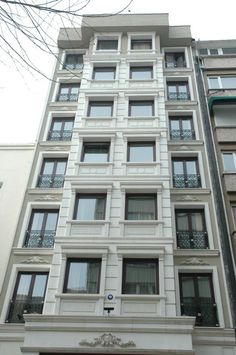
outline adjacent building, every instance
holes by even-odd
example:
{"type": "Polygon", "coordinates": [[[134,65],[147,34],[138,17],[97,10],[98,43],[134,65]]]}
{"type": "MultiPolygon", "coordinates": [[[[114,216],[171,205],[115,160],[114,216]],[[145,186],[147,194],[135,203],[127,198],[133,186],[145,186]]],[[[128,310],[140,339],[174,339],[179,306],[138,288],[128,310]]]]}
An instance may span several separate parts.
{"type": "Polygon", "coordinates": [[[84,17],[80,28],[62,28],[58,37],[59,58],[55,71],[16,231],[0,300],[0,354],[54,355],[65,354],[138,354],[232,355],[236,353],[232,294],[227,275],[232,261],[226,262],[213,192],[214,188],[209,162],[211,158],[207,149],[203,117],[203,106],[200,102],[199,88],[192,37],[188,26],[169,26],[167,13],[107,16],[84,17]]]}

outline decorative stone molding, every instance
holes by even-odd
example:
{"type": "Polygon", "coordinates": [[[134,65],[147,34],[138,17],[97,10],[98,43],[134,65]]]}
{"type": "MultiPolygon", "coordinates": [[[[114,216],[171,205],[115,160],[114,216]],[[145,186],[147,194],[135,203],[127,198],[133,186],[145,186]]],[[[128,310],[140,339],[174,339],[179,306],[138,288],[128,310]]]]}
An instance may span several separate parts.
{"type": "Polygon", "coordinates": [[[81,340],[79,344],[82,346],[86,346],[95,347],[98,345],[105,347],[113,347],[117,346],[123,348],[129,347],[132,346],[132,347],[136,346],[134,342],[131,340],[125,343],[121,341],[121,339],[115,336],[110,333],[104,333],[104,334],[97,338],[94,338],[94,341],[81,340]]]}
{"type": "Polygon", "coordinates": [[[197,258],[189,258],[191,259],[187,259],[182,262],[181,265],[199,265],[197,266],[204,265],[209,265],[209,263],[207,263],[201,259],[197,258]]]}
{"type": "Polygon", "coordinates": [[[43,195],[39,196],[34,199],[36,201],[60,201],[61,197],[60,199],[60,196],[51,195],[47,194],[48,195],[43,195]]]}
{"type": "Polygon", "coordinates": [[[178,201],[201,201],[201,199],[195,196],[189,195],[183,195],[185,196],[181,196],[175,199],[178,201]]]}
{"type": "Polygon", "coordinates": [[[25,260],[21,261],[21,263],[32,264],[46,264],[50,263],[46,260],[38,256],[35,256],[31,257],[25,260]]]}
{"type": "Polygon", "coordinates": [[[187,151],[185,150],[189,151],[193,149],[189,146],[185,145],[179,145],[181,146],[177,146],[175,150],[178,151],[183,151],[181,150],[185,151],[187,151]]]}

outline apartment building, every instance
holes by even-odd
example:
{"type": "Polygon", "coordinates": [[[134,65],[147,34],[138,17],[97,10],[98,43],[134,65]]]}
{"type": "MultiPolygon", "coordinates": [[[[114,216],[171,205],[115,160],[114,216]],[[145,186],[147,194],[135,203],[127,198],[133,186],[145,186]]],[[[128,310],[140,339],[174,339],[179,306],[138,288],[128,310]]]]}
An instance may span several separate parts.
{"type": "Polygon", "coordinates": [[[80,28],[61,29],[58,40],[59,58],[55,71],[17,228],[0,301],[0,354],[28,355],[69,354],[161,354],[232,355],[236,353],[232,308],[225,269],[210,172],[192,50],[192,38],[189,26],[169,26],[167,14],[131,14],[108,17],[84,17],[80,28]]]}

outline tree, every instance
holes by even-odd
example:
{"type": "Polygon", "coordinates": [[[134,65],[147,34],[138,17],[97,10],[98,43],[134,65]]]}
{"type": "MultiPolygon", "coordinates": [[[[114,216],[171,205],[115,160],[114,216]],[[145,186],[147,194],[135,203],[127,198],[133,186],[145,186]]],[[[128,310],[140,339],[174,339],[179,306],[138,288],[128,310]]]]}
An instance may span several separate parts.
{"type": "MultiPolygon", "coordinates": [[[[18,68],[24,68],[29,71],[36,72],[46,77],[48,77],[42,69],[35,64],[29,52],[29,48],[33,48],[41,53],[46,53],[52,55],[58,60],[57,53],[57,45],[56,40],[58,33],[60,27],[79,27],[81,23],[82,14],[86,7],[90,4],[91,0],[4,0],[0,0],[0,44],[2,55],[0,57],[0,61],[4,62],[4,58],[8,58],[18,68]]],[[[129,0],[122,9],[114,13],[108,14],[104,14],[98,15],[104,17],[117,15],[126,10],[133,0],[129,0]]],[[[85,15],[88,17],[93,15],[85,15]]]]}

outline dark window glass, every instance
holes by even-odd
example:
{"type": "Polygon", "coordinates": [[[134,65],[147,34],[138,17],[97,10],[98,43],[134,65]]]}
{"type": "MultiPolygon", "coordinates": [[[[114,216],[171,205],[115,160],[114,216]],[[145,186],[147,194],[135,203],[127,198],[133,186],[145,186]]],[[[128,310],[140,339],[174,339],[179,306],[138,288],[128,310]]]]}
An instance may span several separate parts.
{"type": "Polygon", "coordinates": [[[130,79],[139,80],[149,80],[153,78],[153,67],[151,66],[134,66],[130,67],[130,79]]]}
{"type": "Polygon", "coordinates": [[[151,162],[155,161],[155,143],[153,142],[129,142],[128,145],[128,157],[127,157],[129,162],[151,162]]]}
{"type": "Polygon", "coordinates": [[[157,196],[153,194],[127,194],[126,197],[126,220],[153,220],[157,219],[157,196]]]}
{"type": "Polygon", "coordinates": [[[201,181],[199,171],[198,162],[197,158],[173,158],[172,160],[173,172],[173,186],[177,188],[196,188],[201,187],[201,181]]]}
{"type": "Polygon", "coordinates": [[[165,55],[165,64],[166,68],[181,68],[186,67],[185,56],[184,52],[167,52],[165,55]]]}
{"type": "Polygon", "coordinates": [[[190,96],[188,82],[167,82],[167,94],[168,100],[190,100],[190,96]]]}
{"type": "Polygon", "coordinates": [[[93,79],[96,80],[113,80],[115,79],[115,75],[116,69],[115,67],[95,67],[93,73],[93,79]]]}
{"type": "Polygon", "coordinates": [[[111,101],[95,101],[91,102],[90,100],[88,110],[88,116],[91,117],[112,117],[113,113],[113,102],[111,101]]]}
{"type": "Polygon", "coordinates": [[[32,248],[36,248],[40,247],[47,248],[53,247],[55,234],[57,225],[58,216],[59,210],[45,210],[33,209],[32,212],[27,232],[26,233],[26,237],[24,247],[32,248]]]}
{"type": "Polygon", "coordinates": [[[152,49],[152,39],[131,39],[131,49],[134,50],[148,50],[152,49]]]}
{"type": "Polygon", "coordinates": [[[82,161],[85,162],[92,163],[107,162],[109,159],[109,150],[110,144],[108,143],[84,143],[82,158],[82,161]]]}
{"type": "Polygon", "coordinates": [[[200,209],[192,209],[184,210],[186,209],[181,209],[175,211],[176,222],[177,244],[178,248],[187,249],[204,249],[208,248],[208,239],[206,227],[204,214],[204,210],[200,209]]]}
{"type": "Polygon", "coordinates": [[[158,260],[146,259],[123,259],[123,287],[122,294],[129,294],[150,295],[159,293],[158,274],[158,260]]]}
{"type": "Polygon", "coordinates": [[[223,54],[236,54],[236,48],[222,48],[223,54]]]}
{"type": "Polygon", "coordinates": [[[154,102],[152,101],[130,101],[129,104],[129,116],[133,116],[138,117],[138,116],[143,117],[149,117],[154,115],[154,102]]]}
{"type": "Polygon", "coordinates": [[[101,263],[101,259],[68,259],[65,278],[64,291],[66,293],[76,293],[91,294],[95,294],[99,293],[100,275],[101,263]]]}
{"type": "Polygon", "coordinates": [[[74,118],[53,118],[51,126],[48,137],[49,142],[50,141],[67,141],[71,140],[72,133],[74,122],[74,118]]]}
{"type": "Polygon", "coordinates": [[[180,283],[181,312],[181,315],[188,316],[196,316],[196,326],[219,326],[217,318],[217,310],[215,302],[214,295],[212,280],[212,274],[192,274],[184,273],[179,275],[180,283]]]}
{"type": "Polygon", "coordinates": [[[66,170],[67,163],[67,159],[57,158],[59,159],[50,158],[46,158],[48,159],[44,159],[38,181],[37,187],[44,188],[59,188],[63,187],[64,183],[64,179],[66,170]]]}
{"type": "Polygon", "coordinates": [[[98,194],[94,195],[90,194],[78,194],[76,197],[75,211],[74,215],[74,219],[79,220],[104,220],[105,218],[106,199],[106,195],[104,194],[98,194]]]}
{"type": "Polygon", "coordinates": [[[80,84],[61,84],[59,90],[59,92],[57,96],[57,101],[62,101],[62,102],[66,101],[73,102],[78,100],[80,84]]]}
{"type": "Polygon", "coordinates": [[[17,278],[16,284],[12,299],[10,305],[9,311],[6,322],[11,323],[24,323],[24,314],[28,314],[35,313],[41,314],[42,312],[46,288],[47,283],[48,273],[42,272],[19,272],[17,278]]]}
{"type": "Polygon", "coordinates": [[[118,40],[112,39],[110,40],[106,39],[102,39],[97,41],[97,50],[117,50],[118,48],[118,40]]]}
{"type": "Polygon", "coordinates": [[[83,68],[83,55],[81,54],[67,54],[65,60],[65,62],[63,68],[64,69],[72,70],[81,69],[83,68]]]}
{"type": "Polygon", "coordinates": [[[208,49],[206,48],[202,48],[200,49],[199,50],[199,54],[204,55],[208,55],[208,49]]]}
{"type": "Polygon", "coordinates": [[[171,116],[169,117],[170,129],[170,136],[171,140],[194,140],[196,139],[193,124],[193,120],[191,116],[171,116]]]}

